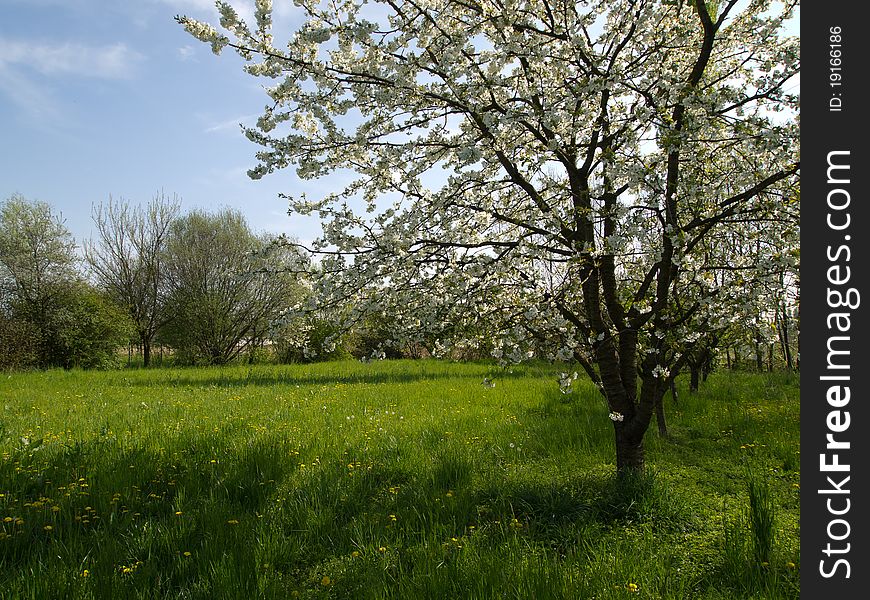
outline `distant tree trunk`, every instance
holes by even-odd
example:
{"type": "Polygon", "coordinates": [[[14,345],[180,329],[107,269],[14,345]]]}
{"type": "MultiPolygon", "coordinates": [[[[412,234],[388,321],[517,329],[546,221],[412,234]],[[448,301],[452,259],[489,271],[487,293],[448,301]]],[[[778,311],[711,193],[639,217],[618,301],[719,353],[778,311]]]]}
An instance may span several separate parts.
{"type": "Polygon", "coordinates": [[[771,342],[768,346],[768,371],[773,373],[774,367],[774,360],[773,360],[775,349],[775,344],[771,342]]]}
{"type": "Polygon", "coordinates": [[[730,350],[727,346],[725,349],[726,363],[726,365],[729,370],[732,369],[732,362],[730,352],[730,350]]]}
{"type": "Polygon", "coordinates": [[[151,363],[151,344],[149,339],[143,338],[142,340],[143,362],[143,366],[147,368],[151,363]]]}
{"type": "Polygon", "coordinates": [[[762,349],[762,345],[760,340],[760,336],[757,336],[755,340],[755,348],[756,370],[761,373],[764,369],[764,366],[762,349]]]}
{"type": "Polygon", "coordinates": [[[713,368],[713,354],[710,349],[705,350],[701,368],[701,375],[702,381],[706,381],[713,368]]]}
{"type": "Polygon", "coordinates": [[[663,399],[663,394],[658,399],[655,406],[656,420],[660,437],[668,437],[668,432],[665,415],[663,399]]]}
{"type": "MultiPolygon", "coordinates": [[[[799,291],[796,299],[797,321],[797,329],[800,330],[801,315],[800,292],[800,280],[798,279],[795,283],[796,289],[799,291]]],[[[795,367],[798,371],[800,368],[800,361],[801,339],[798,334],[796,342],[796,346],[795,367]]]]}
{"type": "Polygon", "coordinates": [[[675,383],[675,379],[672,378],[670,384],[670,388],[674,405],[677,406],[678,404],[678,400],[677,389],[675,383]]]}
{"type": "Polygon", "coordinates": [[[700,369],[698,365],[692,364],[690,367],[690,393],[694,393],[698,391],[699,387],[700,379],[700,369]]]}
{"type": "Polygon", "coordinates": [[[781,306],[781,312],[778,310],[780,339],[784,359],[789,370],[794,370],[794,364],[790,348],[788,331],[789,327],[789,320],[784,302],[781,306]]]}

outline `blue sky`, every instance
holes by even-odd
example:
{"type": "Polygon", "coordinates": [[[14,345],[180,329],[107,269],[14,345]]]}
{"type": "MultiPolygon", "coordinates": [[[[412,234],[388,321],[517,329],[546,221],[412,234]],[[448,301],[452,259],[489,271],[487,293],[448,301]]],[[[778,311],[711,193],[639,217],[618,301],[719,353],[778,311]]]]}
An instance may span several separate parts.
{"type": "MultiPolygon", "coordinates": [[[[308,241],[320,230],[314,220],[291,220],[278,193],[318,192],[329,182],[298,181],[291,169],[252,182],[245,171],[254,166],[257,147],[241,135],[238,123],[253,123],[267,100],[260,83],[240,70],[241,60],[229,51],[216,58],[208,47],[188,35],[172,18],[178,13],[217,23],[213,0],[0,0],[0,144],[0,201],[17,192],[29,199],[46,201],[63,214],[67,226],[79,242],[91,236],[91,205],[115,197],[138,203],[147,201],[160,191],[181,196],[183,209],[231,206],[242,210],[254,230],[283,232],[308,241]]],[[[276,28],[293,26],[292,3],[277,3],[276,28]]],[[[232,1],[243,17],[252,13],[253,2],[232,1]]]]}

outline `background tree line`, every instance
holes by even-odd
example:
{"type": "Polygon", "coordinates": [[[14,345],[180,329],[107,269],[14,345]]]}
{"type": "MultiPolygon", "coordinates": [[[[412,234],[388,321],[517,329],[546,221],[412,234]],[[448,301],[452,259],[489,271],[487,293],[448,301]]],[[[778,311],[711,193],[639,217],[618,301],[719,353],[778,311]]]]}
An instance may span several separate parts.
{"type": "Polygon", "coordinates": [[[152,364],[155,346],[171,348],[176,364],[223,364],[264,345],[276,323],[300,297],[303,289],[293,276],[281,271],[282,263],[291,259],[291,252],[274,246],[272,236],[254,233],[241,214],[228,208],[212,214],[198,210],[182,214],[178,198],[159,195],[143,207],[110,200],[93,208],[95,236],[83,244],[81,255],[62,218],[47,204],[14,195],[0,205],[0,368],[105,367],[119,364],[125,357],[124,348],[139,348],[144,366],[152,364]]]}
{"type": "MultiPolygon", "coordinates": [[[[344,314],[314,316],[310,309],[318,304],[308,282],[298,274],[305,257],[278,237],[253,232],[242,214],[229,208],[212,214],[198,210],[182,213],[179,199],[160,194],[143,206],[111,200],[93,207],[94,238],[83,241],[81,253],[61,217],[48,204],[14,195],[0,205],[0,368],[107,368],[129,362],[134,353],[145,367],[153,364],[156,349],[171,351],[173,364],[224,364],[235,360],[297,362],[339,358],[420,357],[440,354],[456,359],[489,359],[500,356],[497,340],[479,334],[488,315],[476,314],[472,323],[442,322],[437,331],[420,328],[416,338],[398,335],[423,322],[412,314],[372,314],[349,327],[341,324],[344,314]]],[[[784,271],[781,284],[744,315],[706,333],[686,363],[694,389],[716,363],[732,368],[753,368],[760,370],[797,366],[797,291],[784,271]]],[[[530,345],[529,353],[541,358],[551,357],[558,339],[541,336],[530,345]]],[[[529,307],[517,306],[518,315],[529,307]]]]}

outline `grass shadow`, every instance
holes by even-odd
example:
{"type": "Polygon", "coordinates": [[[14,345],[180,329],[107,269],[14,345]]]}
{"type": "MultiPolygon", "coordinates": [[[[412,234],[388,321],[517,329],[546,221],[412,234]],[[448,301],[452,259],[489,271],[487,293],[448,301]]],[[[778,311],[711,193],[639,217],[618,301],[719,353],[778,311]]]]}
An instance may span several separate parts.
{"type": "MultiPolygon", "coordinates": [[[[482,364],[464,365],[462,369],[451,369],[442,363],[428,365],[426,361],[400,361],[397,368],[387,370],[363,363],[339,363],[338,368],[326,369],[329,364],[270,366],[265,368],[256,366],[245,369],[237,367],[177,368],[167,377],[152,376],[127,379],[126,385],[142,387],[195,387],[238,388],[252,386],[319,386],[397,384],[444,380],[476,380],[521,379],[528,376],[525,370],[516,369],[506,370],[493,365],[482,364]]],[[[149,375],[159,374],[159,371],[149,371],[149,375]]]]}

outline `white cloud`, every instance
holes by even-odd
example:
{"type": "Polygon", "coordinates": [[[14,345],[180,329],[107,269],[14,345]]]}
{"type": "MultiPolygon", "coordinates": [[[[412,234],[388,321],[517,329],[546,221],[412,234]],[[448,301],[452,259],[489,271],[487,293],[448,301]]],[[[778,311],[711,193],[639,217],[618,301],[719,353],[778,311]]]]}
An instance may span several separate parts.
{"type": "Polygon", "coordinates": [[[259,117],[259,114],[248,114],[209,124],[203,131],[206,133],[213,133],[231,130],[235,133],[238,133],[240,124],[252,125],[255,120],[259,117]]]}
{"type": "Polygon", "coordinates": [[[185,45],[177,49],[179,56],[182,61],[195,61],[194,52],[195,54],[195,48],[191,45],[185,45]]]}
{"type": "Polygon", "coordinates": [[[45,75],[72,75],[110,79],[129,78],[135,65],[143,59],[142,55],[122,43],[100,46],[91,46],[75,42],[53,43],[8,39],[0,37],[0,66],[16,66],[23,70],[34,70],[45,75]]]}
{"type": "Polygon", "coordinates": [[[56,122],[59,118],[60,113],[53,99],[42,87],[35,84],[6,66],[0,60],[0,95],[6,98],[24,112],[34,118],[35,122],[43,123],[50,122],[56,122]]]}
{"type": "Polygon", "coordinates": [[[58,43],[0,37],[0,95],[35,123],[50,127],[59,124],[68,124],[68,119],[64,118],[63,102],[54,94],[57,87],[51,79],[61,77],[94,78],[108,80],[117,80],[131,78],[137,64],[145,58],[122,43],[103,45],[88,45],[76,42],[62,42],[58,43]]]}

